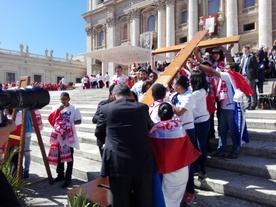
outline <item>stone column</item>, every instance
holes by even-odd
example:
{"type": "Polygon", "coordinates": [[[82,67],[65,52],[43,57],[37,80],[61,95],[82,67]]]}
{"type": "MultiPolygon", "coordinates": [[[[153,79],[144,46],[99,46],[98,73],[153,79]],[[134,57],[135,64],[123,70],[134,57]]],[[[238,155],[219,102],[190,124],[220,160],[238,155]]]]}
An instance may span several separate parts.
{"type": "Polygon", "coordinates": [[[91,9],[93,10],[97,8],[97,6],[98,0],[91,0],[92,2],[92,8],[91,9]]]}
{"type": "MultiPolygon", "coordinates": [[[[167,48],[169,46],[175,45],[175,0],[167,0],[166,3],[166,44],[167,48]]],[[[171,60],[174,58],[174,54],[170,53],[169,53],[165,55],[171,59],[171,60]]]]}
{"type": "Polygon", "coordinates": [[[159,1],[156,6],[158,11],[157,15],[158,21],[157,20],[158,24],[157,30],[158,28],[157,35],[157,48],[165,47],[166,42],[165,42],[166,30],[165,31],[166,25],[165,20],[166,22],[165,15],[165,6],[163,2],[161,1],[159,1]]]}
{"type": "Polygon", "coordinates": [[[132,35],[131,42],[133,46],[139,46],[140,30],[140,11],[136,10],[133,10],[131,15],[132,23],[132,35]]]}
{"type": "Polygon", "coordinates": [[[191,40],[198,30],[198,1],[196,0],[189,0],[188,3],[188,41],[191,40]]]}
{"type": "MultiPolygon", "coordinates": [[[[94,43],[93,45],[94,39],[95,37],[93,33],[93,30],[94,29],[90,28],[87,33],[86,40],[86,51],[89,52],[93,51],[94,49],[94,43]]],[[[92,60],[91,58],[87,58],[86,60],[87,66],[87,74],[92,74],[92,60]]],[[[68,52],[67,55],[67,61],[69,61],[68,58],[68,52]]]]}
{"type": "Polygon", "coordinates": [[[92,0],[87,0],[87,11],[91,11],[92,9],[92,0]]]}
{"type": "MultiPolygon", "coordinates": [[[[107,48],[111,48],[116,46],[115,43],[115,30],[116,22],[114,17],[108,17],[106,21],[106,37],[105,35],[106,40],[106,44],[107,48]]],[[[111,78],[112,77],[114,73],[114,63],[108,63],[108,65],[105,69],[105,71],[102,70],[102,74],[106,74],[105,73],[107,70],[109,74],[111,78]]],[[[105,63],[102,64],[102,69],[104,69],[105,65],[105,63]]]]}
{"type": "MultiPolygon", "coordinates": [[[[226,0],[226,8],[228,9],[225,9],[226,13],[226,36],[228,37],[238,35],[238,13],[237,0],[226,0]]],[[[239,50],[238,45],[239,44],[235,44],[235,45],[231,52],[233,56],[233,53],[238,51],[239,50]]]]}
{"type": "Polygon", "coordinates": [[[265,45],[271,48],[272,44],[272,0],[266,0],[264,1],[260,1],[262,2],[257,5],[259,6],[258,11],[259,16],[258,17],[258,25],[259,41],[258,39],[259,45],[257,46],[264,45],[265,45]]]}

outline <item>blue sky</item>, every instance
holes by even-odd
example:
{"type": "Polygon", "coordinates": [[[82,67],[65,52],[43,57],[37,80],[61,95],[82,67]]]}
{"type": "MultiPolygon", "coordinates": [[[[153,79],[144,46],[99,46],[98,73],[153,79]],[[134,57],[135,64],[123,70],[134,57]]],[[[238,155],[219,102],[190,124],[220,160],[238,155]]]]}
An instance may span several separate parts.
{"type": "Polygon", "coordinates": [[[19,51],[19,46],[22,42],[24,46],[24,52],[27,44],[29,47],[29,52],[32,53],[44,55],[46,47],[49,52],[52,48],[54,57],[65,58],[67,52],[76,56],[82,53],[86,52],[86,33],[84,29],[85,25],[85,20],[80,16],[87,11],[87,0],[0,0],[0,48],[19,51]]]}

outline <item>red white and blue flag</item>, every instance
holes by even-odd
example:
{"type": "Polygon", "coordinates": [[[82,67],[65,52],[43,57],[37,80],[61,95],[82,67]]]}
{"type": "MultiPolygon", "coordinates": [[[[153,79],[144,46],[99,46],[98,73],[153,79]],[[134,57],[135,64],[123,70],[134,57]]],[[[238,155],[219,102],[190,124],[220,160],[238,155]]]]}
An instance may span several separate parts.
{"type": "Polygon", "coordinates": [[[161,121],[155,124],[151,130],[149,135],[150,139],[150,143],[155,155],[158,165],[159,169],[158,173],[163,174],[172,172],[189,165],[195,161],[200,155],[200,152],[194,148],[185,130],[182,126],[182,122],[176,118],[171,120],[161,121]]]}

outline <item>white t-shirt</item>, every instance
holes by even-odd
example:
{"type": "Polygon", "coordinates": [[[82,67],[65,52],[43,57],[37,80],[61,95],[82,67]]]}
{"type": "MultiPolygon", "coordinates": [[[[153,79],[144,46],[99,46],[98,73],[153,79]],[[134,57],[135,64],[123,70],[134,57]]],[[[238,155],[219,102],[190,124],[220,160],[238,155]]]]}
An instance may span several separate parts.
{"type": "MultiPolygon", "coordinates": [[[[73,105],[70,104],[69,106],[60,111],[61,115],[61,118],[69,119],[71,123],[74,135],[74,137],[75,143],[71,144],[68,144],[68,146],[78,149],[80,148],[78,139],[77,134],[75,127],[74,121],[81,120],[82,118],[81,114],[78,108],[77,108],[73,105]]],[[[61,106],[60,105],[59,103],[58,105],[54,106],[52,110],[53,111],[54,111],[61,106]]]]}
{"type": "Polygon", "coordinates": [[[82,79],[82,83],[86,84],[88,81],[87,77],[84,76],[82,79]]]}
{"type": "Polygon", "coordinates": [[[105,77],[105,81],[108,82],[110,78],[109,74],[106,74],[105,77]]]}
{"type": "Polygon", "coordinates": [[[159,115],[158,117],[158,113],[159,105],[164,102],[162,99],[161,100],[157,100],[153,102],[149,108],[149,114],[151,118],[151,120],[155,123],[159,122],[160,120],[161,122],[159,115]]]}
{"type": "Polygon", "coordinates": [[[224,80],[226,84],[227,90],[227,98],[221,101],[221,107],[222,109],[233,110],[235,109],[235,103],[233,99],[234,93],[231,82],[230,77],[230,75],[225,72],[220,72],[221,76],[221,80],[224,80]]]}
{"type": "Polygon", "coordinates": [[[66,84],[66,82],[65,78],[62,78],[61,81],[62,84],[66,84]]]}
{"type": "Polygon", "coordinates": [[[206,100],[207,94],[206,90],[202,88],[202,89],[192,92],[192,95],[193,93],[195,99],[195,103],[193,109],[194,123],[199,123],[204,122],[208,120],[210,116],[208,111],[207,108],[206,100]]]}
{"type": "Polygon", "coordinates": [[[132,91],[137,94],[138,98],[138,101],[140,101],[143,96],[142,88],[143,82],[141,79],[140,81],[139,81],[132,86],[131,91],[132,91]]]}
{"type": "Polygon", "coordinates": [[[111,84],[116,84],[114,85],[119,84],[127,84],[128,77],[126,75],[122,74],[122,75],[118,77],[117,75],[113,75],[111,82],[111,84]]]}
{"type": "MultiPolygon", "coordinates": [[[[177,100],[175,106],[178,108],[184,108],[187,110],[183,115],[179,116],[179,118],[183,123],[184,130],[185,129],[193,129],[194,127],[194,122],[193,109],[195,102],[194,96],[193,95],[190,90],[187,90],[185,93],[177,95],[177,100]]],[[[170,102],[173,96],[177,93],[173,93],[170,97],[170,102]]]]}
{"type": "Polygon", "coordinates": [[[102,81],[102,77],[99,73],[98,75],[97,73],[96,78],[98,82],[101,81],[102,81]]]}

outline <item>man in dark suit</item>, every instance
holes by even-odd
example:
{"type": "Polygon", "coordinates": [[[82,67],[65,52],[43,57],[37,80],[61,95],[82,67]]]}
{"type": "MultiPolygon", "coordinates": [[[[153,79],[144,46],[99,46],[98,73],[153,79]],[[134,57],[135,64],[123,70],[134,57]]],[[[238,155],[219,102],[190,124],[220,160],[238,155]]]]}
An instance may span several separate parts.
{"type": "Polygon", "coordinates": [[[95,135],[98,138],[102,138],[106,137],[105,147],[104,148],[101,175],[102,177],[109,176],[109,182],[112,195],[112,207],[128,207],[132,206],[145,207],[153,207],[152,180],[152,174],[157,171],[157,166],[154,155],[149,143],[148,130],[153,124],[149,116],[149,109],[147,105],[138,102],[131,98],[131,92],[128,86],[123,84],[119,84],[114,87],[113,93],[115,101],[101,106],[100,111],[101,112],[96,126],[95,135]]]}
{"type": "Polygon", "coordinates": [[[258,75],[258,65],[257,60],[255,56],[250,54],[250,46],[243,46],[243,50],[244,56],[241,62],[240,72],[246,79],[246,80],[250,86],[253,91],[253,95],[251,96],[247,96],[247,100],[248,104],[247,109],[250,110],[255,110],[256,106],[257,106],[257,102],[256,85],[255,80],[257,79],[258,75]]]}
{"type": "MultiPolygon", "coordinates": [[[[109,87],[109,94],[107,100],[104,100],[100,101],[97,107],[97,109],[92,119],[92,123],[97,124],[98,119],[100,114],[100,108],[101,106],[109,103],[113,101],[114,100],[113,98],[113,94],[112,96],[113,90],[115,85],[114,84],[109,87]]],[[[105,137],[100,137],[98,138],[97,139],[97,146],[99,147],[99,151],[102,158],[103,152],[103,147],[105,143],[105,137]]]]}

